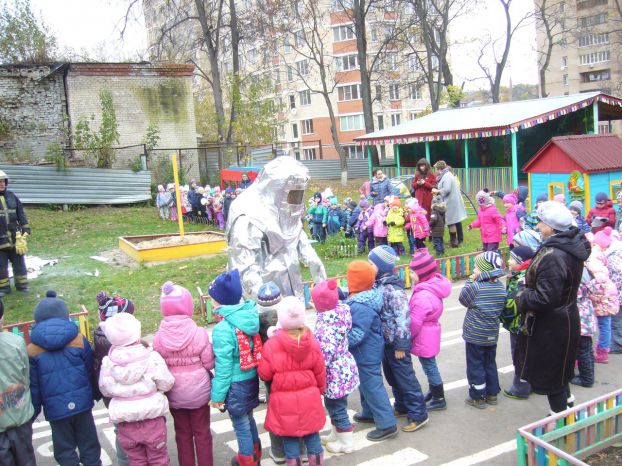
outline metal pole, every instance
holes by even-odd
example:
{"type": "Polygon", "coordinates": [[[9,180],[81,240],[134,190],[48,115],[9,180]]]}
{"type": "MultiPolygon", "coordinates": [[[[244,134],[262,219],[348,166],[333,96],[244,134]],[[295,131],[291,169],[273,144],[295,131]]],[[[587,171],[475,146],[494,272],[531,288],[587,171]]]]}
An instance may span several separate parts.
{"type": "Polygon", "coordinates": [[[401,175],[400,153],[399,149],[399,145],[396,144],[395,147],[395,153],[397,168],[396,166],[397,172],[397,176],[400,177],[401,175]]]}
{"type": "Polygon", "coordinates": [[[470,194],[470,187],[469,166],[469,158],[468,139],[464,140],[465,170],[465,180],[466,192],[470,194]]]}
{"type": "Polygon", "coordinates": [[[184,226],[181,207],[181,203],[179,187],[179,182],[177,160],[177,155],[173,152],[171,159],[173,166],[173,171],[175,187],[176,205],[177,212],[180,237],[183,238],[184,236],[184,226]]]}
{"type": "Polygon", "coordinates": [[[369,177],[370,182],[371,180],[373,175],[372,174],[373,169],[372,160],[372,152],[371,145],[368,145],[367,147],[368,157],[368,161],[369,177]]]}
{"type": "Polygon", "coordinates": [[[512,159],[512,185],[514,189],[518,188],[518,174],[517,139],[517,133],[513,132],[511,135],[512,159]]]}
{"type": "Polygon", "coordinates": [[[592,106],[593,112],[593,122],[594,126],[593,130],[593,134],[599,134],[599,114],[598,101],[595,100],[592,106]]]}
{"type": "Polygon", "coordinates": [[[426,160],[429,162],[427,163],[431,163],[430,152],[430,146],[428,141],[425,142],[425,146],[426,160]]]}

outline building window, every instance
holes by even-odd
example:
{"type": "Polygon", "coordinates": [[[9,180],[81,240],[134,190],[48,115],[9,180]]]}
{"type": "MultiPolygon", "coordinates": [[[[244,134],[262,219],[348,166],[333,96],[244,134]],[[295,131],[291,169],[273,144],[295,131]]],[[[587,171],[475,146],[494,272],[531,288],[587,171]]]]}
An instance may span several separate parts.
{"type": "Polygon", "coordinates": [[[306,160],[315,160],[317,159],[316,154],[316,149],[314,148],[305,148],[307,149],[303,149],[303,159],[306,160]]]}
{"type": "Polygon", "coordinates": [[[559,10],[561,14],[565,13],[566,7],[566,6],[565,2],[560,2],[559,6],[559,10]]]}
{"type": "Polygon", "coordinates": [[[594,82],[601,81],[607,81],[611,79],[611,74],[609,69],[602,70],[591,72],[581,73],[581,82],[584,83],[594,82]]]}
{"type": "Polygon", "coordinates": [[[564,86],[568,86],[569,85],[568,74],[564,74],[562,77],[562,81],[564,86]]]}
{"type": "Polygon", "coordinates": [[[396,71],[398,68],[398,58],[397,53],[390,52],[386,54],[386,59],[387,67],[389,71],[396,71]]]}
{"type": "Polygon", "coordinates": [[[298,137],[298,125],[295,123],[293,123],[292,126],[292,133],[293,139],[297,139],[298,137]]]}
{"type": "Polygon", "coordinates": [[[295,109],[296,107],[296,102],[295,95],[291,94],[290,94],[288,98],[289,98],[289,105],[290,109],[295,109]]]}
{"type": "Polygon", "coordinates": [[[371,42],[378,42],[378,36],[377,29],[377,25],[372,25],[371,27],[370,36],[371,42]]]}
{"type": "Polygon", "coordinates": [[[389,87],[389,100],[394,101],[398,100],[400,99],[399,90],[399,84],[390,84],[389,87]]]}
{"type": "Polygon", "coordinates": [[[340,127],[341,131],[351,131],[360,130],[364,129],[364,120],[362,114],[353,115],[345,116],[340,117],[340,127]]]}
{"type": "Polygon", "coordinates": [[[354,145],[352,146],[345,146],[344,149],[346,153],[346,156],[351,159],[363,159],[364,157],[364,150],[362,146],[358,145],[354,145]]]}
{"type": "Polygon", "coordinates": [[[294,81],[294,74],[293,69],[291,66],[287,65],[287,81],[290,82],[294,81]]]}
{"type": "Polygon", "coordinates": [[[412,54],[408,56],[408,64],[409,70],[415,72],[420,70],[420,64],[418,58],[416,54],[412,54]]]}
{"type": "Polygon", "coordinates": [[[378,130],[383,130],[384,128],[384,116],[382,115],[378,115],[377,118],[377,122],[378,130]]]}
{"type": "Polygon", "coordinates": [[[578,24],[580,28],[585,28],[593,26],[607,22],[608,17],[608,13],[600,13],[595,15],[584,17],[578,18],[578,24]]]}
{"type": "Polygon", "coordinates": [[[397,113],[393,113],[392,115],[391,113],[391,125],[394,126],[400,125],[401,121],[401,114],[397,113]]]}
{"type": "Polygon", "coordinates": [[[277,68],[273,70],[274,82],[275,84],[279,84],[281,81],[281,77],[279,68],[277,68]]]}
{"type": "Polygon", "coordinates": [[[379,102],[383,101],[382,100],[382,86],[380,85],[375,85],[375,99],[379,102]]]}
{"type": "Polygon", "coordinates": [[[314,133],[313,125],[313,121],[312,119],[308,119],[306,120],[302,120],[301,124],[302,128],[302,134],[305,135],[314,133]]]}
{"type": "Polygon", "coordinates": [[[567,40],[566,38],[562,38],[559,42],[560,46],[565,49],[566,47],[567,49],[567,40]]]}
{"type": "Polygon", "coordinates": [[[387,41],[393,39],[395,35],[395,24],[389,23],[385,23],[384,28],[384,40],[387,41]]]}
{"type": "Polygon", "coordinates": [[[610,51],[605,51],[595,52],[579,56],[579,65],[588,65],[598,63],[606,62],[610,60],[610,51]]]}
{"type": "Polygon", "coordinates": [[[305,41],[304,32],[300,30],[294,33],[295,44],[297,48],[301,48],[305,45],[305,41]]]}
{"type": "Polygon", "coordinates": [[[337,87],[338,95],[338,101],[343,101],[360,100],[360,84],[354,84],[352,85],[341,86],[337,87]]]}
{"type": "Polygon", "coordinates": [[[286,53],[290,53],[291,51],[290,37],[287,33],[284,37],[283,42],[284,40],[284,52],[286,53]]]}
{"type": "Polygon", "coordinates": [[[563,56],[561,59],[561,65],[562,69],[565,69],[567,66],[567,56],[563,56]]]}
{"type": "Polygon", "coordinates": [[[608,0],[579,0],[581,1],[577,1],[576,8],[578,10],[580,10],[590,8],[596,6],[602,5],[606,5],[608,4],[608,0]]]}
{"type": "Polygon", "coordinates": [[[302,106],[306,106],[311,104],[310,90],[304,90],[299,92],[299,98],[301,107],[302,106]]]}
{"type": "Polygon", "coordinates": [[[307,59],[296,62],[297,71],[299,75],[299,76],[303,77],[308,75],[309,73],[309,62],[307,59]]]}
{"type": "Polygon", "coordinates": [[[335,12],[342,11],[353,8],[352,7],[352,0],[331,0],[331,11],[335,12]]]}
{"type": "Polygon", "coordinates": [[[341,25],[339,26],[333,27],[333,41],[336,42],[342,41],[349,40],[354,38],[353,25],[341,25]]]}
{"type": "Polygon", "coordinates": [[[413,111],[411,111],[409,116],[411,121],[416,119],[419,112],[413,111]]]}
{"type": "Polygon", "coordinates": [[[358,63],[357,54],[353,54],[351,55],[345,55],[336,57],[336,71],[345,71],[354,70],[359,68],[358,63]]]}
{"type": "Polygon", "coordinates": [[[421,90],[421,86],[417,84],[410,84],[410,99],[415,100],[421,100],[422,98],[421,90]]]}
{"type": "Polygon", "coordinates": [[[438,70],[439,68],[439,57],[436,55],[432,55],[431,57],[431,61],[432,69],[434,70],[438,70]]]}
{"type": "Polygon", "coordinates": [[[591,33],[580,36],[579,41],[579,47],[583,47],[595,45],[608,44],[609,42],[609,33],[601,33],[593,34],[591,33]]]}

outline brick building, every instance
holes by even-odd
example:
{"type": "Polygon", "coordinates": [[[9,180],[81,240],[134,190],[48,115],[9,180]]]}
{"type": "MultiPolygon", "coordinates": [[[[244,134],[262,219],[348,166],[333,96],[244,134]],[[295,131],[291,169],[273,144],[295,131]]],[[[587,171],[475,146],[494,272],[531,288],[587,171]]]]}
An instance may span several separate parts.
{"type": "MultiPolygon", "coordinates": [[[[154,65],[149,63],[64,63],[48,65],[0,65],[0,155],[1,159],[42,160],[53,143],[65,148],[73,147],[72,140],[76,124],[82,119],[88,119],[92,129],[99,128],[101,117],[100,91],[107,88],[112,96],[120,136],[118,148],[142,144],[149,124],[157,125],[160,138],[158,148],[192,148],[197,146],[192,84],[193,65],[179,64],[154,65]]],[[[113,168],[128,168],[129,163],[142,152],[141,146],[117,151],[117,157],[113,168]]],[[[198,177],[199,173],[196,151],[184,151],[184,162],[189,176],[198,177]]]]}

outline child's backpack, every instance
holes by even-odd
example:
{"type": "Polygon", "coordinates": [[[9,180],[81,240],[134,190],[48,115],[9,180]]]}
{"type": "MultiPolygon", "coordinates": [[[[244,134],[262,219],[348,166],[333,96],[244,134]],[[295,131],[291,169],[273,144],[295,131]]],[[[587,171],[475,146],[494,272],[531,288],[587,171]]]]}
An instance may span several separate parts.
{"type": "Polygon", "coordinates": [[[500,320],[503,328],[515,334],[519,333],[522,323],[522,315],[518,310],[516,297],[519,291],[523,290],[525,287],[525,271],[520,271],[516,277],[511,277],[508,286],[507,295],[503,309],[500,315],[500,320]]]}

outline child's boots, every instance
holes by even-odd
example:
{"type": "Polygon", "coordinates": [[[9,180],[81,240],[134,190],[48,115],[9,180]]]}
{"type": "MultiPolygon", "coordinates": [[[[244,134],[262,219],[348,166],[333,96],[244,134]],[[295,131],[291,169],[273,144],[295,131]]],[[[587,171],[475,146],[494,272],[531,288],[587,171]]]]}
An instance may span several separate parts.
{"type": "Polygon", "coordinates": [[[444,397],[444,388],[442,384],[440,385],[430,385],[430,391],[425,398],[427,411],[432,411],[445,410],[447,406],[446,401],[444,397]]]}
{"type": "Polygon", "coordinates": [[[320,454],[308,454],[308,462],[309,466],[323,466],[323,453],[318,453],[320,454]]]}
{"type": "Polygon", "coordinates": [[[238,454],[232,458],[231,462],[231,466],[255,466],[259,465],[259,461],[255,455],[244,455],[238,454]]]}
{"type": "Polygon", "coordinates": [[[353,430],[344,432],[336,431],[336,436],[335,440],[327,443],[326,448],[329,452],[334,453],[350,453],[354,450],[353,445],[353,430]]]}
{"type": "Polygon", "coordinates": [[[531,389],[529,382],[521,380],[517,374],[514,374],[513,385],[509,388],[504,390],[503,393],[506,397],[518,400],[526,400],[530,397],[531,389]]]}
{"type": "Polygon", "coordinates": [[[331,424],[331,431],[329,435],[326,435],[320,436],[320,438],[322,445],[326,445],[328,443],[335,442],[337,439],[337,431],[335,426],[331,424]]]}
{"type": "Polygon", "coordinates": [[[596,363],[607,364],[608,362],[608,351],[599,347],[597,347],[595,353],[594,360],[596,363]]]}

